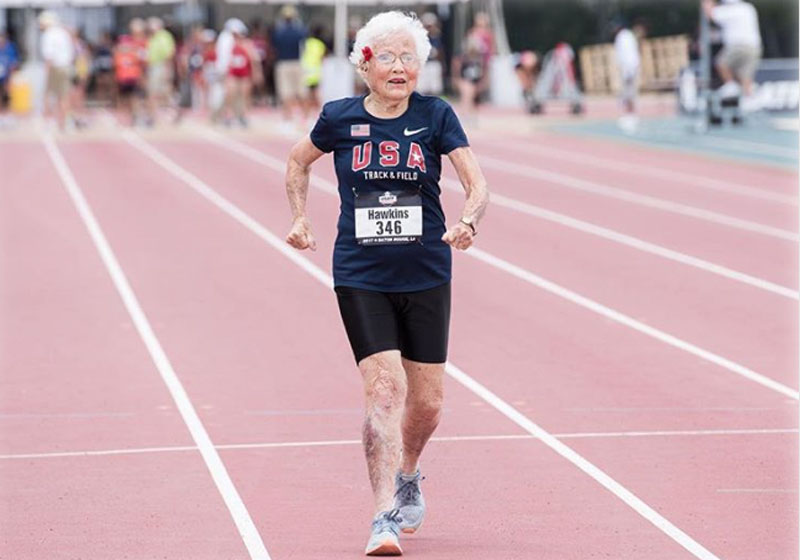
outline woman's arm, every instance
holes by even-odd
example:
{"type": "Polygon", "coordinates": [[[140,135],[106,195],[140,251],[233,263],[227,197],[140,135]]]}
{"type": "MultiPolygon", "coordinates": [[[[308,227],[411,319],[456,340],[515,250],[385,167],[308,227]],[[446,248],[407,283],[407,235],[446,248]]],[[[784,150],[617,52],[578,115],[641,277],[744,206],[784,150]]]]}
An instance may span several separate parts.
{"type": "Polygon", "coordinates": [[[470,147],[462,147],[449,152],[448,157],[453,165],[465,190],[467,197],[460,220],[445,233],[442,239],[456,249],[465,250],[472,245],[473,239],[477,232],[478,224],[484,214],[489,201],[489,193],[485,179],[475,156],[470,147]]]}
{"type": "Polygon", "coordinates": [[[316,250],[316,243],[311,230],[311,226],[306,214],[306,205],[311,164],[324,154],[311,142],[310,137],[306,136],[295,145],[290,152],[285,177],[287,195],[292,214],[292,227],[286,238],[287,243],[296,249],[303,250],[309,248],[313,251],[316,250]]]}

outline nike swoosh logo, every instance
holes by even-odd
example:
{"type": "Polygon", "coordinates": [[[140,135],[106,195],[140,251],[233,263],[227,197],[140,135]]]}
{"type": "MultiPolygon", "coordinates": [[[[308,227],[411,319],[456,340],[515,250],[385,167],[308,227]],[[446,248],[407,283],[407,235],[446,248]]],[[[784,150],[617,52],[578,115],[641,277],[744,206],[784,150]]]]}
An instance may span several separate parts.
{"type": "Polygon", "coordinates": [[[403,132],[405,137],[406,136],[411,136],[428,129],[428,127],[425,127],[413,130],[410,130],[406,127],[403,132]]]}

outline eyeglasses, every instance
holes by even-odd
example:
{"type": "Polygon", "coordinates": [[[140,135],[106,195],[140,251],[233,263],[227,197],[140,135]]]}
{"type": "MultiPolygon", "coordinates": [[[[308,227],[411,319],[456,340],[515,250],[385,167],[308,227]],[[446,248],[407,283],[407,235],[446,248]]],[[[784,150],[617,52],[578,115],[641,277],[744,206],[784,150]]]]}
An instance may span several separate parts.
{"type": "Polygon", "coordinates": [[[399,57],[402,66],[411,66],[417,64],[419,59],[416,54],[405,52],[399,55],[389,52],[382,52],[374,56],[377,63],[383,66],[390,66],[394,64],[399,57]]]}

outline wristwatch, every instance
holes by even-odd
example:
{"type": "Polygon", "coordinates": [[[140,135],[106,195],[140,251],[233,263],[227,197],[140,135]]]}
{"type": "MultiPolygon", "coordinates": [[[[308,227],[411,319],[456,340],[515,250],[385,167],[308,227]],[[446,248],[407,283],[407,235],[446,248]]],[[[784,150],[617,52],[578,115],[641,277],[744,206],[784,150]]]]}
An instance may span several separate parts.
{"type": "Polygon", "coordinates": [[[469,218],[462,217],[460,220],[461,223],[469,227],[472,233],[473,237],[477,235],[477,231],[473,223],[473,219],[469,218]]]}

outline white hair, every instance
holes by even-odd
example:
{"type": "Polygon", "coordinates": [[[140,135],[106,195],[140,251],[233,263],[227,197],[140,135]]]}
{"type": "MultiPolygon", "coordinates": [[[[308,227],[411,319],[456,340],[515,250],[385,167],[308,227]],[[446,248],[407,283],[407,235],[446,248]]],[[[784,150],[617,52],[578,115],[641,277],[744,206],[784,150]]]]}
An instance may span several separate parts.
{"type": "Polygon", "coordinates": [[[357,32],[354,45],[349,60],[358,67],[364,60],[362,50],[367,46],[372,47],[378,42],[386,37],[399,33],[408,33],[413,39],[416,46],[416,53],[421,65],[427,62],[431,49],[427,31],[414,13],[407,14],[399,11],[389,11],[380,13],[374,16],[357,32]]]}

